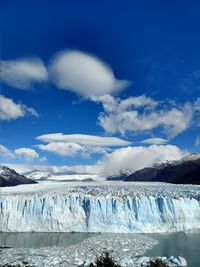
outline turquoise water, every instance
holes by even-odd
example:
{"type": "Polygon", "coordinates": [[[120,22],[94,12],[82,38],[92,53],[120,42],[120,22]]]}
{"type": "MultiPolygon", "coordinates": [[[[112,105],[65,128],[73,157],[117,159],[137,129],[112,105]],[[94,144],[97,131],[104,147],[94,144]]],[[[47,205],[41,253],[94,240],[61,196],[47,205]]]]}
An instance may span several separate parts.
{"type": "Polygon", "coordinates": [[[0,232],[0,246],[19,248],[19,247],[34,248],[38,248],[42,247],[53,246],[64,247],[76,244],[81,242],[86,238],[90,236],[93,236],[95,234],[85,233],[41,233],[37,232],[23,233],[4,233],[0,232]]]}
{"type": "Polygon", "coordinates": [[[179,232],[181,233],[163,234],[149,234],[147,235],[151,237],[158,240],[160,244],[156,246],[151,250],[146,253],[147,256],[172,256],[170,255],[176,256],[180,256],[184,257],[187,261],[188,263],[188,267],[200,267],[200,233],[187,233],[179,232]]]}
{"type": "MultiPolygon", "coordinates": [[[[159,241],[159,245],[155,246],[152,250],[147,251],[146,256],[182,256],[186,258],[189,267],[200,267],[200,232],[196,233],[183,233],[161,234],[147,234],[147,236],[151,237],[159,241]]],[[[90,236],[94,236],[96,234],[82,233],[0,233],[0,246],[13,247],[25,247],[36,248],[40,247],[53,246],[64,247],[79,243],[90,236]]]]}

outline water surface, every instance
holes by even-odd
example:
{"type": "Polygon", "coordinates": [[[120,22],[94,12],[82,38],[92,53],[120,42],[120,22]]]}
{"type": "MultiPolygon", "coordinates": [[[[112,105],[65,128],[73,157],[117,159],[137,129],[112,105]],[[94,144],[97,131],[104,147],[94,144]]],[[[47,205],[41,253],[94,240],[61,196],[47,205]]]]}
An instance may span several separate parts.
{"type": "Polygon", "coordinates": [[[6,233],[0,232],[0,247],[3,246],[7,247],[20,248],[36,248],[53,246],[62,247],[66,247],[72,245],[74,245],[83,241],[84,239],[94,235],[95,234],[85,233],[43,233],[39,232],[15,233],[6,233]]]}
{"type": "MultiPolygon", "coordinates": [[[[180,256],[185,257],[188,263],[188,267],[200,267],[200,232],[192,233],[187,233],[179,232],[181,233],[161,234],[144,234],[155,239],[159,241],[159,245],[155,246],[152,250],[147,251],[145,255],[150,256],[180,256]]],[[[65,247],[76,244],[82,242],[86,238],[97,235],[99,234],[83,233],[0,233],[0,246],[13,247],[17,248],[22,247],[33,248],[37,248],[50,246],[65,247]]],[[[107,234],[101,234],[106,235],[107,234]]]]}
{"type": "Polygon", "coordinates": [[[188,263],[188,267],[200,267],[200,232],[193,233],[189,233],[179,232],[180,233],[162,234],[149,234],[147,235],[159,241],[159,245],[157,245],[151,250],[146,253],[147,256],[180,256],[184,257],[187,261],[188,263]]]}

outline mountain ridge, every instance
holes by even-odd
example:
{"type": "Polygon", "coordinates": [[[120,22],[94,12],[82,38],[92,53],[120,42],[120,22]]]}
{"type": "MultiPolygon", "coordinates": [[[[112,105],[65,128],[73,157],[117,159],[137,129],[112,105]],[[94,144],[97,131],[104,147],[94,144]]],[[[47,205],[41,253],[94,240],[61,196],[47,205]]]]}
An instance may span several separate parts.
{"type": "Polygon", "coordinates": [[[30,179],[23,175],[21,175],[15,171],[16,170],[10,168],[6,166],[0,166],[0,187],[14,186],[22,184],[33,184],[37,183],[37,182],[31,179],[30,179]]]}
{"type": "Polygon", "coordinates": [[[193,153],[183,157],[182,159],[175,161],[158,164],[156,164],[151,167],[146,167],[136,171],[124,179],[124,181],[149,181],[164,182],[182,184],[200,184],[200,153],[193,153]]]}

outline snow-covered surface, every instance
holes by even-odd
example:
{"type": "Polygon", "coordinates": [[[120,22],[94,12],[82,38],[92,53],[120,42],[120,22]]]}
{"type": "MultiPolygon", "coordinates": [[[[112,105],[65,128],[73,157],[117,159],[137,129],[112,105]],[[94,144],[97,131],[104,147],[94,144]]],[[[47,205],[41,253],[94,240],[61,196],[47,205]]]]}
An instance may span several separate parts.
{"type": "Polygon", "coordinates": [[[78,180],[79,181],[84,180],[82,181],[89,179],[95,180],[99,179],[99,176],[95,175],[86,174],[82,174],[64,175],[52,175],[48,173],[41,173],[37,172],[30,175],[27,175],[28,178],[38,181],[41,180],[46,180],[50,182],[53,181],[65,181],[78,180]]]}
{"type": "Polygon", "coordinates": [[[63,173],[65,174],[60,173],[54,174],[49,172],[38,170],[33,170],[30,172],[25,172],[24,175],[30,179],[32,179],[38,181],[42,180],[45,181],[45,180],[50,182],[53,181],[62,181],[79,180],[83,180],[83,181],[87,179],[97,180],[101,178],[102,179],[99,175],[93,174],[83,174],[73,173],[69,174],[63,173]]]}
{"type": "Polygon", "coordinates": [[[21,185],[13,187],[7,187],[1,188],[1,196],[8,195],[22,195],[24,196],[37,194],[38,195],[48,194],[49,195],[68,195],[77,194],[81,196],[105,197],[108,198],[116,197],[121,198],[148,196],[161,197],[170,197],[175,198],[179,197],[190,198],[200,198],[200,185],[174,184],[165,183],[157,182],[132,182],[114,181],[110,181],[78,182],[56,182],[44,181],[37,184],[25,185],[21,185]]]}
{"type": "Polygon", "coordinates": [[[161,183],[135,183],[113,182],[68,182],[52,183],[45,182],[35,185],[23,185],[7,188],[2,188],[0,196],[0,231],[5,232],[24,232],[28,231],[49,232],[102,232],[129,233],[144,232],[166,232],[192,230],[200,228],[200,186],[190,185],[176,185],[161,183]]]}
{"type": "Polygon", "coordinates": [[[180,162],[187,161],[191,161],[200,159],[200,153],[192,153],[190,154],[185,156],[180,160],[178,161],[180,162]]]}
{"type": "MultiPolygon", "coordinates": [[[[80,243],[66,247],[50,247],[34,249],[27,248],[9,249],[0,250],[0,264],[12,263],[13,264],[19,264],[23,259],[34,266],[66,266],[74,265],[83,266],[87,266],[96,259],[96,256],[100,256],[103,252],[108,251],[112,258],[122,266],[133,267],[146,266],[149,260],[149,257],[143,257],[144,253],[159,243],[156,240],[139,234],[132,235],[114,234],[109,234],[105,235],[99,235],[85,239],[80,243]]],[[[175,258],[171,257],[171,259],[164,258],[165,261],[173,263],[185,263],[184,259],[179,257],[175,258]]],[[[172,266],[185,266],[187,265],[173,264],[172,266]]]]}
{"type": "Polygon", "coordinates": [[[1,165],[0,166],[0,175],[6,176],[13,175],[13,173],[14,173],[12,169],[9,169],[8,167],[1,165]]]}
{"type": "Polygon", "coordinates": [[[168,161],[164,163],[158,164],[153,165],[155,166],[162,167],[163,165],[167,166],[168,165],[180,165],[186,162],[191,161],[195,161],[200,160],[200,153],[190,153],[192,154],[188,154],[181,158],[180,160],[168,161]]]}

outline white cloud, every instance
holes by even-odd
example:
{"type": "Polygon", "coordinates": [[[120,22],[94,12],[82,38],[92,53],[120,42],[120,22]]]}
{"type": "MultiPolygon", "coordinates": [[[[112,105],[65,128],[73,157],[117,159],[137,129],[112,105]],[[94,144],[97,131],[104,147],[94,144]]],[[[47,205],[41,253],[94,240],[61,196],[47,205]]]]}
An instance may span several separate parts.
{"type": "Polygon", "coordinates": [[[154,144],[159,145],[160,144],[164,144],[168,143],[168,140],[161,138],[148,138],[150,139],[146,139],[141,142],[141,143],[146,144],[154,144]]]}
{"type": "Polygon", "coordinates": [[[46,157],[44,157],[40,158],[39,154],[33,149],[29,148],[19,148],[12,151],[6,147],[0,144],[0,156],[13,158],[18,159],[24,159],[28,161],[32,161],[36,159],[40,160],[38,161],[43,161],[47,160],[46,157]]]}
{"type": "Polygon", "coordinates": [[[68,156],[72,157],[76,156],[79,152],[83,151],[83,147],[81,145],[74,143],[54,142],[52,142],[45,145],[41,144],[36,146],[43,151],[47,152],[51,152],[61,156],[68,156]]]}
{"type": "Polygon", "coordinates": [[[9,120],[16,119],[22,117],[23,117],[28,114],[38,117],[39,116],[37,112],[32,108],[30,108],[20,103],[16,103],[11,99],[4,97],[6,96],[0,95],[0,120],[9,120]]]}
{"type": "Polygon", "coordinates": [[[39,136],[35,139],[46,142],[70,142],[82,145],[93,146],[104,147],[121,146],[125,146],[130,144],[130,142],[124,140],[116,137],[104,137],[92,135],[78,134],[74,134],[66,135],[62,133],[50,133],[52,134],[47,134],[39,136]]]}
{"type": "Polygon", "coordinates": [[[44,156],[39,159],[42,163],[42,161],[47,161],[47,158],[44,156]]]}
{"type": "Polygon", "coordinates": [[[185,152],[181,151],[177,146],[169,145],[152,145],[148,147],[141,146],[135,147],[129,147],[117,149],[113,152],[104,156],[102,160],[97,163],[96,168],[98,172],[103,174],[108,175],[115,173],[122,170],[129,170],[133,172],[142,168],[146,167],[151,166],[156,163],[160,163],[165,162],[171,160],[178,160],[184,156],[185,152]]]}
{"type": "Polygon", "coordinates": [[[93,102],[94,101],[102,103],[104,110],[99,116],[99,124],[103,127],[106,132],[114,134],[115,133],[126,134],[127,132],[138,133],[151,131],[157,128],[161,128],[164,133],[169,137],[173,137],[186,130],[190,126],[193,115],[193,108],[191,104],[187,103],[179,107],[172,103],[161,103],[157,102],[152,99],[145,96],[133,97],[123,100],[106,95],[101,97],[93,98],[93,102]]]}
{"type": "Polygon", "coordinates": [[[194,103],[194,108],[196,111],[200,111],[200,98],[199,99],[198,97],[194,103]]]}
{"type": "Polygon", "coordinates": [[[94,101],[94,102],[101,103],[102,103],[103,106],[105,111],[108,112],[112,112],[123,111],[140,108],[152,109],[158,105],[158,102],[155,101],[151,98],[144,95],[139,96],[135,97],[130,97],[126,99],[121,100],[120,98],[115,98],[112,96],[108,94],[104,94],[106,95],[98,96],[94,96],[90,99],[94,101]]]}
{"type": "Polygon", "coordinates": [[[29,148],[19,148],[12,151],[6,147],[2,145],[0,145],[0,156],[13,158],[18,159],[24,159],[28,161],[32,161],[36,159],[38,159],[40,161],[45,161],[46,159],[46,157],[44,157],[40,158],[38,153],[33,149],[29,148]]]}
{"type": "Polygon", "coordinates": [[[128,170],[133,172],[136,170],[149,166],[151,166],[156,163],[160,163],[173,160],[178,160],[184,156],[186,152],[180,150],[177,146],[169,145],[152,145],[148,147],[144,146],[132,147],[131,146],[123,148],[117,149],[111,153],[104,155],[103,159],[99,160],[96,165],[84,165],[66,166],[68,165],[60,166],[48,166],[24,165],[20,165],[6,164],[16,169],[20,173],[26,174],[31,172],[34,169],[47,173],[51,173],[52,176],[57,175],[63,175],[65,180],[65,175],[80,174],[91,174],[91,177],[96,174],[96,178],[102,178],[113,174],[118,172],[122,170],[128,170]]]}
{"type": "Polygon", "coordinates": [[[111,151],[111,149],[105,147],[89,146],[83,146],[83,150],[81,154],[81,157],[86,158],[91,158],[89,157],[93,154],[106,154],[106,153],[111,151]]]}
{"type": "Polygon", "coordinates": [[[90,158],[90,155],[93,154],[104,154],[111,150],[107,149],[109,148],[95,146],[85,145],[84,146],[77,143],[69,142],[50,142],[50,143],[43,145],[44,144],[35,145],[41,150],[47,152],[51,152],[60,156],[64,156],[71,157],[80,156],[84,158],[90,158]]]}
{"type": "Polygon", "coordinates": [[[57,86],[59,88],[71,91],[85,97],[98,96],[106,94],[112,94],[117,92],[128,86],[130,82],[123,80],[118,80],[116,79],[112,70],[107,64],[103,62],[99,59],[89,54],[78,51],[66,51],[59,53],[55,56],[49,69],[50,71],[50,76],[57,86]]]}
{"type": "Polygon", "coordinates": [[[92,135],[77,134],[65,135],[61,133],[53,133],[51,134],[47,134],[39,136],[35,139],[49,143],[45,145],[41,144],[37,145],[38,148],[44,151],[48,152],[52,152],[57,154],[61,156],[70,156],[72,157],[76,156],[80,156],[84,158],[89,158],[91,154],[104,154],[112,150],[108,147],[121,146],[125,146],[130,144],[130,142],[124,140],[116,137],[104,137],[92,135]]]}
{"type": "Polygon", "coordinates": [[[4,146],[0,144],[0,155],[8,157],[14,157],[13,153],[7,148],[4,146]]]}
{"type": "Polygon", "coordinates": [[[39,155],[34,149],[28,148],[19,148],[14,150],[15,155],[25,159],[28,160],[30,160],[39,159],[39,155]]]}
{"type": "Polygon", "coordinates": [[[197,136],[195,140],[195,145],[198,146],[200,145],[200,136],[197,136]]]}
{"type": "Polygon", "coordinates": [[[40,59],[36,58],[32,59],[24,59],[5,61],[1,60],[0,63],[0,81],[10,86],[20,89],[29,89],[35,81],[36,82],[43,82],[47,80],[48,78],[48,74],[46,69],[43,63],[40,59]]]}

